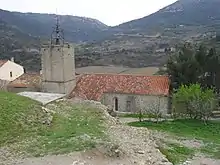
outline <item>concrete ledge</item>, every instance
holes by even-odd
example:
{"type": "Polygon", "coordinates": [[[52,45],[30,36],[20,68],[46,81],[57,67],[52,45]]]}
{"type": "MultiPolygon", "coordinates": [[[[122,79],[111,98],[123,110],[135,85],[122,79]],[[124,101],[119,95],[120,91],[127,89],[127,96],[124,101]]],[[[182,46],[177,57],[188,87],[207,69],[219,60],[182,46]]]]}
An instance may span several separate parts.
{"type": "Polygon", "coordinates": [[[45,105],[52,102],[65,97],[67,95],[63,94],[51,93],[35,92],[21,92],[17,94],[23,96],[30,98],[39,102],[43,104],[44,105],[45,105]]]}

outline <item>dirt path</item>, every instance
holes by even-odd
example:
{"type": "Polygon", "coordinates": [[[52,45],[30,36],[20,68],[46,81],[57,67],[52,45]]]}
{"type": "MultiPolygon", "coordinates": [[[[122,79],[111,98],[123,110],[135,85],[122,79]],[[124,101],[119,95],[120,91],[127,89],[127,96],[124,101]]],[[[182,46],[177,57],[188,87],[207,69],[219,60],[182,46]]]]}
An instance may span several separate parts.
{"type": "Polygon", "coordinates": [[[131,162],[131,164],[146,165],[169,165],[171,164],[159,150],[156,145],[154,139],[151,138],[150,132],[145,128],[136,128],[123,125],[115,125],[110,128],[110,134],[112,137],[112,139],[116,138],[115,139],[119,144],[121,151],[125,151],[125,155],[126,155],[130,158],[131,162]]]}
{"type": "MultiPolygon", "coordinates": [[[[187,148],[191,148],[198,149],[204,145],[202,141],[197,140],[193,139],[181,139],[171,136],[168,134],[156,131],[151,130],[147,130],[150,132],[151,136],[150,136],[152,140],[153,139],[152,143],[153,142],[157,141],[158,142],[161,140],[167,141],[175,143],[180,144],[187,147],[187,148]]],[[[186,162],[179,164],[182,165],[220,165],[220,160],[218,159],[213,159],[203,155],[199,154],[198,154],[191,159],[186,161],[186,162]]],[[[131,122],[134,122],[139,120],[135,118],[120,118],[120,122],[124,124],[131,122]]],[[[156,155],[158,154],[154,154],[154,156],[156,155]]],[[[144,127],[143,129],[145,129],[144,127]]],[[[147,137],[149,137],[148,135],[147,137]]]]}
{"type": "Polygon", "coordinates": [[[195,156],[192,160],[185,162],[185,164],[183,165],[220,165],[220,160],[216,160],[202,156],[197,156],[196,158],[195,156]]]}
{"type": "MultiPolygon", "coordinates": [[[[110,125],[107,133],[112,140],[111,147],[100,146],[90,151],[83,152],[73,153],[66,155],[62,155],[46,156],[42,158],[29,158],[15,162],[11,162],[7,164],[0,164],[1,165],[172,165],[159,150],[156,144],[155,144],[159,137],[166,138],[166,136],[160,133],[152,132],[145,128],[138,128],[126,126],[125,123],[128,121],[122,121],[122,124],[114,124],[110,125]]],[[[190,160],[183,163],[180,165],[202,165],[200,164],[209,165],[220,165],[220,160],[216,160],[212,159],[199,155],[190,160]]],[[[194,141],[187,141],[186,144],[189,145],[194,146],[194,141]]],[[[195,146],[199,146],[197,143],[195,146]]]]}
{"type": "Polygon", "coordinates": [[[19,163],[14,164],[17,165],[136,165],[170,165],[167,159],[160,153],[155,144],[153,140],[148,136],[150,135],[147,129],[135,128],[119,124],[120,125],[114,125],[109,128],[109,134],[111,139],[113,139],[114,143],[112,143],[114,149],[110,148],[112,154],[113,153],[112,157],[108,155],[110,153],[108,148],[100,147],[91,151],[85,152],[75,153],[67,155],[48,156],[41,158],[30,158],[23,160],[19,163]],[[114,146],[117,146],[116,149],[114,146]]]}
{"type": "Polygon", "coordinates": [[[25,160],[19,164],[16,165],[120,165],[129,163],[125,160],[121,159],[113,159],[106,157],[101,153],[97,150],[92,150],[94,151],[90,151],[83,153],[84,152],[72,154],[66,155],[48,156],[41,158],[30,158],[25,160]]]}

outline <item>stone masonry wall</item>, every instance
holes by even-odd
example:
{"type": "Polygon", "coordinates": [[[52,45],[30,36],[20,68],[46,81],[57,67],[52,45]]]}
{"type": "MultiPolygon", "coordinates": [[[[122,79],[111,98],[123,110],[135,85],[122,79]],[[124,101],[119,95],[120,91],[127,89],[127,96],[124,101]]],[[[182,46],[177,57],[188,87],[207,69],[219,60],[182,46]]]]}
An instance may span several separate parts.
{"type": "Polygon", "coordinates": [[[115,108],[115,98],[119,99],[118,100],[118,111],[121,112],[136,112],[141,108],[146,110],[147,111],[154,106],[154,107],[159,105],[159,107],[163,115],[164,115],[168,114],[169,110],[169,99],[168,97],[160,96],[141,95],[135,95],[117,94],[113,94],[105,93],[101,101],[104,105],[111,106],[114,110],[115,108]]]}
{"type": "Polygon", "coordinates": [[[42,61],[42,85],[43,91],[47,92],[58,93],[64,93],[68,94],[75,86],[75,67],[74,52],[74,48],[71,46],[67,44],[63,45],[54,45],[51,47],[46,46],[42,47],[41,53],[42,55],[41,59],[42,61]]]}

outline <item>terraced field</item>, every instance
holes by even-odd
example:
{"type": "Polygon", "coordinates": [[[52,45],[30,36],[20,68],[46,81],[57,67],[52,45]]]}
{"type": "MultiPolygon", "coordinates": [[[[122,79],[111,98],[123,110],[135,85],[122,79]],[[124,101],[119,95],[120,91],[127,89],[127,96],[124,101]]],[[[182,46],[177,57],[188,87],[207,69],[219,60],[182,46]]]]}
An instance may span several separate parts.
{"type": "Polygon", "coordinates": [[[116,66],[89,66],[87,67],[77,68],[76,71],[77,73],[82,74],[95,74],[93,73],[100,74],[104,74],[102,73],[109,74],[137,74],[152,75],[156,74],[159,70],[159,68],[157,67],[153,67],[135,68],[124,67],[116,66]]]}

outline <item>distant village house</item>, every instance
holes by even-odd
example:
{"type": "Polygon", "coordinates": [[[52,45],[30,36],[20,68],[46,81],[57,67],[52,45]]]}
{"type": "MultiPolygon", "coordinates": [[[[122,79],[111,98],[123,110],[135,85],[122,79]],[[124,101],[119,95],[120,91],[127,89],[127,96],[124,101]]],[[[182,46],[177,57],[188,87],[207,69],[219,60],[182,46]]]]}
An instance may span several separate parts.
{"type": "Polygon", "coordinates": [[[24,70],[23,66],[20,65],[14,62],[14,58],[11,58],[11,60],[0,60],[0,80],[12,81],[19,77],[20,76],[24,74],[24,70]]]}

